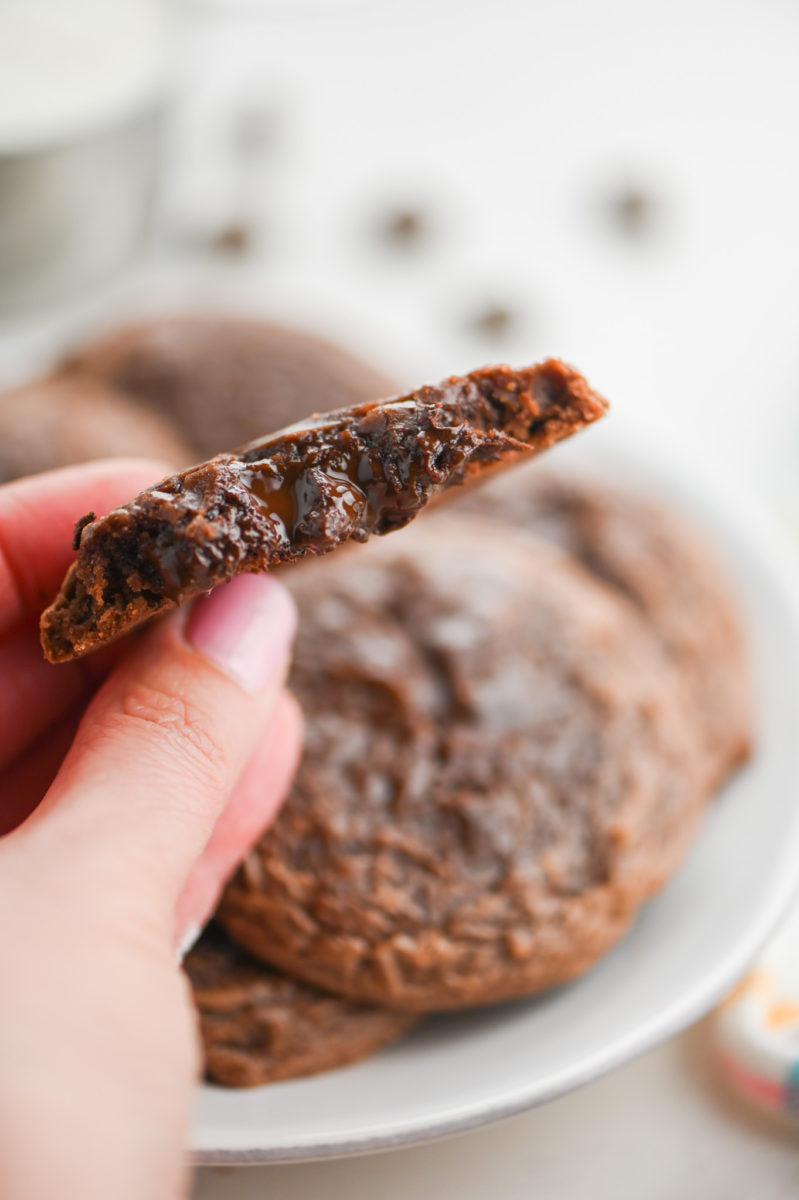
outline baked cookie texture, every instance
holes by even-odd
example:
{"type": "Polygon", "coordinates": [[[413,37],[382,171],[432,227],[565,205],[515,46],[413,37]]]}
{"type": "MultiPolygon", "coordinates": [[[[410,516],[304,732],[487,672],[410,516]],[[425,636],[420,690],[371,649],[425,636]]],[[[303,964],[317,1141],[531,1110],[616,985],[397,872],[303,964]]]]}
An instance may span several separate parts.
{"type": "Polygon", "coordinates": [[[262,321],[242,318],[173,316],[125,327],[73,351],[50,375],[0,395],[0,482],[96,458],[135,455],[159,457],[180,468],[299,419],[309,412],[360,404],[397,392],[392,380],[351,354],[319,338],[262,321]]]}
{"type": "Polygon", "coordinates": [[[155,411],[142,410],[138,404],[97,381],[49,378],[0,394],[0,483],[45,471],[105,457],[140,456],[178,463],[190,461],[192,449],[173,424],[155,411]]]}
{"type": "Polygon", "coordinates": [[[208,457],[261,436],[265,430],[278,429],[302,419],[309,413],[361,404],[396,393],[396,387],[386,376],[342,349],[318,337],[262,321],[237,317],[167,316],[114,331],[77,350],[61,363],[59,373],[70,378],[102,381],[173,421],[191,446],[191,454],[177,465],[208,457]]]}
{"type": "Polygon", "coordinates": [[[406,1033],[418,1020],[411,1014],[394,1012],[342,999],[298,982],[258,962],[233,945],[219,928],[211,925],[184,961],[198,1012],[206,1076],[212,1082],[229,1087],[249,1087],[314,1074],[353,1063],[406,1033]]]}
{"type": "Polygon", "coordinates": [[[506,526],[440,515],[362,553],[301,567],[287,576],[302,614],[290,683],[306,714],[306,749],[292,790],[275,823],[243,863],[224,893],[218,916],[230,936],[256,956],[309,983],[360,1000],[419,1012],[506,1001],[551,987],[583,972],[621,936],[642,904],[672,873],[695,831],[709,793],[676,672],[635,607],[562,553],[506,526]]]}
{"type": "Polygon", "coordinates": [[[707,764],[709,788],[716,788],[750,757],[753,739],[752,688],[744,635],[730,589],[712,548],[675,512],[638,493],[605,480],[522,468],[509,479],[496,479],[463,499],[463,509],[522,527],[570,552],[593,574],[631,601],[648,622],[681,677],[686,710],[692,714],[701,752],[707,764]]]}
{"type": "Polygon", "coordinates": [[[87,515],[76,526],[76,558],[54,602],[41,617],[42,645],[51,662],[73,658],[108,642],[146,620],[241,573],[258,571],[329,551],[347,540],[364,541],[373,533],[384,534],[405,525],[441,490],[470,481],[490,468],[545,449],[603,416],[607,405],[575,370],[551,359],[531,368],[490,367],[400,397],[318,416],[164,480],[103,518],[87,515]]]}

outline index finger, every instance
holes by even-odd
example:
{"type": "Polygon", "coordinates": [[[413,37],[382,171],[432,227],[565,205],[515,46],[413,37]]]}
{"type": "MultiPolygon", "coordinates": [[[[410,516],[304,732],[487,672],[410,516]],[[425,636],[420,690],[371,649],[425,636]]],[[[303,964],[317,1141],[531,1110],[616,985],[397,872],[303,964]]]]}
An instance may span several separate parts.
{"type": "Polygon", "coordinates": [[[167,474],[172,467],[157,460],[137,459],[112,459],[70,467],[19,480],[0,487],[0,638],[28,614],[40,611],[52,599],[73,557],[73,538],[75,522],[87,512],[106,513],[167,474]]]}

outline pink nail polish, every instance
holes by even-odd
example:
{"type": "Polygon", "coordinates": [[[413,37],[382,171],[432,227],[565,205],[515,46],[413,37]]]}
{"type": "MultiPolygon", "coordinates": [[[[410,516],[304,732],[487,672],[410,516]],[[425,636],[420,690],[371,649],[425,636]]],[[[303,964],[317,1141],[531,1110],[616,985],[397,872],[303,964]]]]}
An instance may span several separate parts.
{"type": "Polygon", "coordinates": [[[272,682],[285,663],[295,634],[297,618],[294,602],[285,587],[272,577],[264,574],[237,576],[230,582],[215,589],[211,594],[196,601],[187,626],[187,637],[195,648],[233,678],[248,692],[257,692],[272,682]]]}

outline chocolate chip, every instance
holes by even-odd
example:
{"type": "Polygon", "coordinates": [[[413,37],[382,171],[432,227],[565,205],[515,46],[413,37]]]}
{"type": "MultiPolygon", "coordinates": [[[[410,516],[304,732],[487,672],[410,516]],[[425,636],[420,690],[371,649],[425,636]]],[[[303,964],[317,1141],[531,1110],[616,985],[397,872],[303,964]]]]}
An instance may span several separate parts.
{"type": "Polygon", "coordinates": [[[654,195],[639,183],[629,182],[619,187],[608,195],[606,202],[607,216],[618,232],[625,236],[638,238],[652,234],[658,222],[658,204],[654,195]]]}
{"type": "Polygon", "coordinates": [[[254,239],[252,228],[242,223],[235,222],[223,227],[211,235],[209,239],[209,246],[215,252],[233,257],[243,256],[251,251],[254,239]]]}
{"type": "Polygon", "coordinates": [[[392,211],[381,221],[378,231],[382,240],[397,249],[415,249],[428,239],[430,232],[430,222],[422,211],[408,207],[392,211]]]}
{"type": "Polygon", "coordinates": [[[482,308],[471,314],[466,321],[471,332],[476,333],[483,337],[495,340],[503,340],[511,334],[518,323],[518,316],[513,309],[500,303],[488,303],[482,308]]]}

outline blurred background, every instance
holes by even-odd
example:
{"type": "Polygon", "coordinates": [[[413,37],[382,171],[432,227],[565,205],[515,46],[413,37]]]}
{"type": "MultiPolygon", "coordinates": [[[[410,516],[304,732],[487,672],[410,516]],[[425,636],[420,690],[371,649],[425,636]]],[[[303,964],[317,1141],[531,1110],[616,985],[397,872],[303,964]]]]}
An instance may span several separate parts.
{"type": "Polygon", "coordinates": [[[791,513],[799,438],[799,354],[797,347],[799,73],[795,70],[799,9],[785,0],[674,0],[670,3],[486,0],[70,0],[1,0],[0,16],[0,387],[23,381],[83,338],[135,316],[162,312],[247,311],[326,334],[408,385],[492,361],[523,362],[550,353],[570,359],[615,403],[614,423],[699,447],[791,513]]]}

